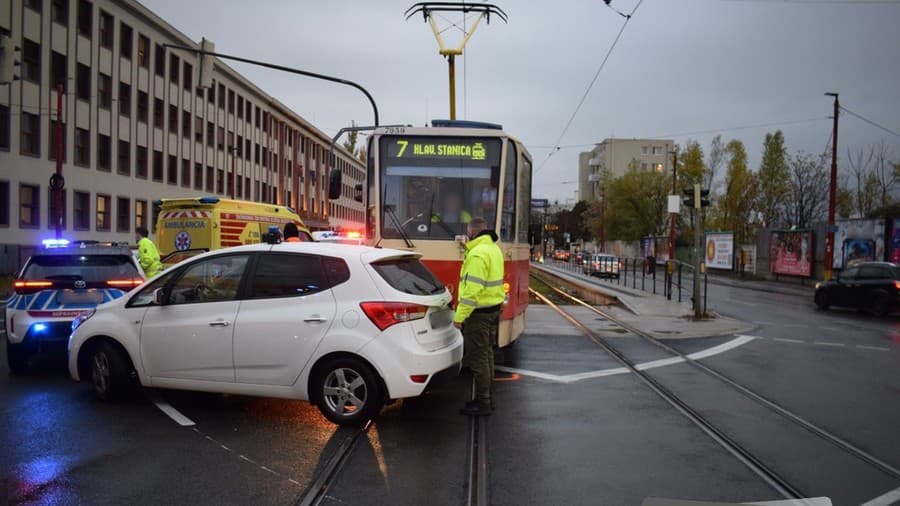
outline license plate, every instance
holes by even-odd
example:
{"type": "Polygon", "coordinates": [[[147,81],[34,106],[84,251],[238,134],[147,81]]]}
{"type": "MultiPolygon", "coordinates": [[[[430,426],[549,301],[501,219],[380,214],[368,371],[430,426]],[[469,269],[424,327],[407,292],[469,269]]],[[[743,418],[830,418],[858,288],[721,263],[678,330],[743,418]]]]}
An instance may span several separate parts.
{"type": "Polygon", "coordinates": [[[79,291],[71,290],[64,290],[60,295],[60,301],[64,304],[100,304],[103,300],[103,295],[100,291],[92,290],[79,291]]]}
{"type": "Polygon", "coordinates": [[[436,329],[445,327],[451,324],[453,317],[453,311],[449,310],[441,310],[443,311],[432,312],[429,317],[430,322],[432,329],[436,329]]]}

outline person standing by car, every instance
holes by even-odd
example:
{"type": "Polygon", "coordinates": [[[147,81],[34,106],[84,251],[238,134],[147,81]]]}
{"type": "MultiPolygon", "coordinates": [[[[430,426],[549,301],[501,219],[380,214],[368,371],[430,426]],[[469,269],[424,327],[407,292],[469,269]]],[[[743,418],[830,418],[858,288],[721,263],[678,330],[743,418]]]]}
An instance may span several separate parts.
{"type": "Polygon", "coordinates": [[[504,266],[503,254],[497,244],[498,236],[488,228],[484,218],[472,218],[467,227],[468,236],[458,289],[458,303],[454,317],[454,325],[463,331],[464,353],[463,364],[470,368],[473,375],[475,391],[474,399],[466,404],[460,411],[464,415],[483,416],[490,415],[493,409],[492,400],[494,368],[493,359],[493,346],[499,327],[501,305],[505,298],[503,286],[504,266]]]}
{"type": "Polygon", "coordinates": [[[162,265],[157,247],[149,237],[149,230],[145,227],[138,227],[136,231],[136,238],[138,246],[140,264],[148,279],[153,277],[159,273],[162,269],[162,265]]]}
{"type": "Polygon", "coordinates": [[[285,224],[283,234],[284,242],[301,242],[299,236],[299,230],[296,224],[292,222],[288,222],[290,223],[285,224]]]}

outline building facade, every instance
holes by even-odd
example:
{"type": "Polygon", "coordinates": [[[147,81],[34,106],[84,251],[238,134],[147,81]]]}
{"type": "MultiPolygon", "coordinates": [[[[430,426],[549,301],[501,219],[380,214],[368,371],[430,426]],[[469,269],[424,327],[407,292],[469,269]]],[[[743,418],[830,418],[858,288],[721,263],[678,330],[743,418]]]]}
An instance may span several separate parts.
{"type": "Polygon", "coordinates": [[[671,170],[672,158],[668,153],[674,148],[674,141],[663,139],[622,139],[608,138],[597,144],[590,151],[579,153],[579,199],[591,202],[599,200],[601,194],[600,177],[604,170],[609,170],[612,177],[618,177],[626,173],[630,166],[634,166],[640,170],[652,170],[667,173],[671,170]]]}
{"type": "Polygon", "coordinates": [[[43,238],[52,237],[56,224],[55,197],[49,186],[56,167],[57,84],[62,86],[63,221],[66,238],[132,242],[136,226],[155,227],[154,199],[211,194],[289,206],[313,229],[363,229],[363,205],[352,199],[354,186],[364,181],[365,165],[342,147],[336,147],[336,165],[344,171],[344,192],[338,200],[327,200],[329,136],[221,61],[215,60],[212,88],[198,88],[199,66],[193,53],[166,47],[167,43],[199,49],[198,44],[134,0],[12,0],[0,4],[0,33],[11,37],[20,50],[17,54],[19,80],[0,86],[0,255],[7,256],[0,269],[7,270],[18,247],[37,244],[43,238]]]}

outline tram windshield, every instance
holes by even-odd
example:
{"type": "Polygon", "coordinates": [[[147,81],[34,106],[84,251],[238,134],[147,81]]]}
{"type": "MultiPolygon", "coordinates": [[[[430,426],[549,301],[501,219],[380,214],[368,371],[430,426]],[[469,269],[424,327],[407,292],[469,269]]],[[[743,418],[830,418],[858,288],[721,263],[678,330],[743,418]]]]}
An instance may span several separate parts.
{"type": "Polygon", "coordinates": [[[380,141],[382,235],[386,238],[401,238],[403,229],[407,237],[415,239],[452,240],[457,236],[465,234],[468,222],[475,217],[481,217],[491,224],[495,223],[501,163],[501,139],[493,138],[411,136],[383,136],[380,141]]]}

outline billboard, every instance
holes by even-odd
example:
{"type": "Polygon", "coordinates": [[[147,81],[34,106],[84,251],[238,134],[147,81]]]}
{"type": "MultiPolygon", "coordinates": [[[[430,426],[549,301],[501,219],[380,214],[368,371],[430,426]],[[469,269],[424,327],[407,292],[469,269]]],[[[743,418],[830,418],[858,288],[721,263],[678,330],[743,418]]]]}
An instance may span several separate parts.
{"type": "Polygon", "coordinates": [[[835,235],[835,253],[832,268],[841,269],[858,262],[869,261],[879,261],[884,259],[885,241],[885,222],[881,219],[853,219],[849,220],[838,220],[836,224],[838,229],[835,235]]]}
{"type": "Polygon", "coordinates": [[[773,273],[787,275],[808,277],[812,276],[813,260],[813,235],[811,230],[790,230],[786,231],[771,231],[770,267],[773,273]]]}
{"type": "Polygon", "coordinates": [[[707,267],[713,269],[722,269],[733,270],[734,248],[734,240],[732,232],[719,232],[717,233],[707,233],[706,236],[705,262],[707,267]]]}

